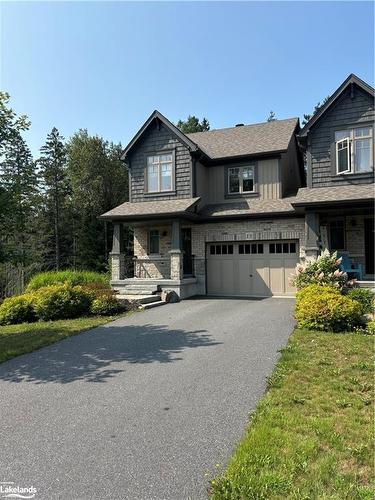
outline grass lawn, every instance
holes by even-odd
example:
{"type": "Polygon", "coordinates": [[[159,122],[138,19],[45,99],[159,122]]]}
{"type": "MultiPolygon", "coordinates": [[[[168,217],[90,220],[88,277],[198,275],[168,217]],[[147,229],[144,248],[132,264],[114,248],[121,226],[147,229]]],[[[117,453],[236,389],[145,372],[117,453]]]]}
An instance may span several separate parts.
{"type": "Polygon", "coordinates": [[[86,317],[73,319],[31,323],[25,323],[14,325],[0,326],[0,363],[19,355],[31,352],[65,338],[100,325],[107,323],[119,317],[101,316],[103,317],[86,317]]]}
{"type": "Polygon", "coordinates": [[[374,474],[373,433],[373,398],[374,390],[373,367],[373,353],[374,337],[358,334],[333,334],[296,330],[292,335],[269,382],[269,390],[259,403],[244,437],[238,446],[224,474],[213,481],[211,493],[213,499],[355,499],[374,499],[372,484],[374,474]]]}

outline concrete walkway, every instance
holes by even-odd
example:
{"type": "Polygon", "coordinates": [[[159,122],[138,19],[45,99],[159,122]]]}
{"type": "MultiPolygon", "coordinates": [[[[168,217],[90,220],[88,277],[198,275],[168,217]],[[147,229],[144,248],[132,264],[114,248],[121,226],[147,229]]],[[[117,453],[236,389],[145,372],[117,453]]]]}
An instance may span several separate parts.
{"type": "Polygon", "coordinates": [[[265,390],[267,377],[272,371],[280,348],[285,345],[293,327],[292,316],[293,300],[283,299],[248,300],[222,299],[196,299],[141,312],[71,338],[31,354],[19,357],[0,365],[1,414],[0,481],[11,481],[20,486],[34,486],[37,490],[35,500],[122,499],[201,499],[207,496],[208,478],[215,474],[216,464],[225,465],[244,430],[248,416],[265,390]]]}

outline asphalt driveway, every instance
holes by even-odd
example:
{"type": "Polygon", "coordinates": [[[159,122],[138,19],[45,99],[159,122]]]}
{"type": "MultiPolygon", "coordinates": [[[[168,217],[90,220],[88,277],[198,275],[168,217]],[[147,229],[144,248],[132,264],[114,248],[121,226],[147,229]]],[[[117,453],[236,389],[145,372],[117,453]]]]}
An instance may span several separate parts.
{"type": "Polygon", "coordinates": [[[248,300],[212,299],[198,299],[168,305],[133,315],[71,338],[31,354],[19,357],[0,365],[0,390],[1,400],[0,423],[0,481],[10,481],[19,486],[35,486],[37,500],[119,499],[206,499],[208,480],[217,470],[217,464],[224,467],[244,429],[248,416],[265,390],[266,378],[272,371],[280,348],[285,345],[293,327],[292,316],[293,300],[283,299],[248,300]]]}

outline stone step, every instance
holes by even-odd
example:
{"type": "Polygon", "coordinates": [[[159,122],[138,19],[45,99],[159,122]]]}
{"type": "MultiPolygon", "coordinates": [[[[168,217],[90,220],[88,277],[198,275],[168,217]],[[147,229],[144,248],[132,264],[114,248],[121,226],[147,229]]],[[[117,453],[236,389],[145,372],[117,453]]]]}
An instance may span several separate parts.
{"type": "Polygon", "coordinates": [[[127,301],[136,302],[142,304],[157,302],[161,301],[161,300],[160,296],[156,295],[144,294],[135,295],[137,294],[129,294],[125,293],[127,294],[120,294],[116,295],[117,300],[122,301],[127,301]]]}
{"type": "Polygon", "coordinates": [[[375,281],[357,281],[358,286],[361,288],[366,288],[374,290],[375,288],[375,281]]]}
{"type": "Polygon", "coordinates": [[[142,309],[150,309],[156,307],[162,306],[166,304],[166,302],[162,301],[161,301],[160,297],[159,300],[153,302],[149,302],[141,305],[142,309]]]}
{"type": "Polygon", "coordinates": [[[158,292],[155,290],[151,290],[143,288],[136,289],[136,290],[125,287],[125,288],[121,290],[121,295],[154,295],[158,292]]]}

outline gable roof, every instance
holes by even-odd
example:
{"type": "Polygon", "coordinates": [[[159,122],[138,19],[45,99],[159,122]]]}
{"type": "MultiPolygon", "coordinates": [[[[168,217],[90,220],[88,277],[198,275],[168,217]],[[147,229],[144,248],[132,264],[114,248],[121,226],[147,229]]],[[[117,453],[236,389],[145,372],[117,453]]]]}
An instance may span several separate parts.
{"type": "Polygon", "coordinates": [[[254,124],[187,134],[188,138],[198,145],[200,149],[210,158],[215,160],[225,158],[260,154],[281,152],[287,149],[292,136],[299,124],[299,118],[290,118],[290,119],[254,124]]]}
{"type": "Polygon", "coordinates": [[[374,88],[372,87],[354,74],[350,74],[346,79],[339,87],[330,97],[327,101],[310,119],[304,126],[301,130],[299,134],[300,137],[306,136],[310,129],[322,116],[337,100],[348,87],[355,84],[363,90],[368,93],[374,98],[374,88]]]}
{"type": "Polygon", "coordinates": [[[146,121],[137,133],[125,148],[122,153],[122,159],[125,159],[128,154],[151,124],[155,121],[158,121],[162,123],[178,137],[182,143],[186,145],[190,150],[194,151],[198,151],[198,146],[193,142],[184,134],[171,122],[159,112],[160,111],[155,110],[146,121]]]}

